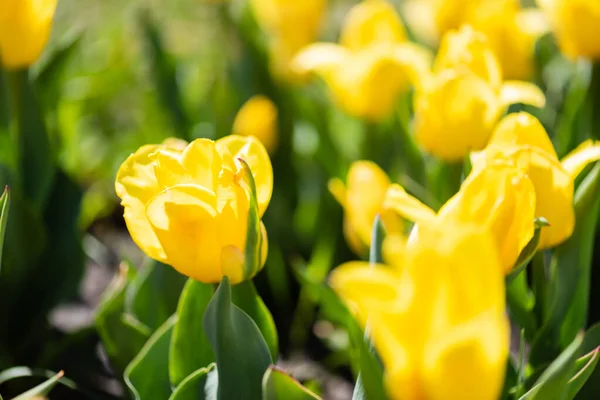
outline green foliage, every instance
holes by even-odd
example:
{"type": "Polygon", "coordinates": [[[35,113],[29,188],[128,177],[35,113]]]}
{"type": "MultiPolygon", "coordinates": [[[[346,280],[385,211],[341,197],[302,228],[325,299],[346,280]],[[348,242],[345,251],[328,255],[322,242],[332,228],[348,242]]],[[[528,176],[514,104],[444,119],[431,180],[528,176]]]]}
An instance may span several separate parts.
{"type": "Polygon", "coordinates": [[[304,387],[297,381],[282,371],[273,366],[270,366],[265,373],[262,382],[262,389],[263,393],[262,400],[321,400],[318,396],[304,387]]]}
{"type": "Polygon", "coordinates": [[[208,367],[199,369],[188,376],[175,388],[168,400],[208,400],[215,399],[218,386],[218,374],[216,368],[216,364],[212,363],[208,367]]]}

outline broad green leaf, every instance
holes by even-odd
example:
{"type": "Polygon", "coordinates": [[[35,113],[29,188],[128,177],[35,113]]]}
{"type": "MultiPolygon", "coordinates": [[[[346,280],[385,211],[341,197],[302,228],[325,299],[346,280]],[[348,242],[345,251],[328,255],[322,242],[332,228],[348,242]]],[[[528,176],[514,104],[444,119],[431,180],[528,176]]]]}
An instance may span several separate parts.
{"type": "Polygon", "coordinates": [[[600,347],[582,357],[576,361],[576,374],[568,381],[568,394],[567,399],[570,400],[574,399],[595,371],[597,365],[600,358],[600,347]]]}
{"type": "Polygon", "coordinates": [[[523,270],[507,282],[506,290],[507,292],[507,304],[510,316],[525,332],[526,338],[531,338],[535,332],[536,326],[535,316],[533,310],[535,302],[535,298],[527,283],[527,278],[526,271],[523,270]]]}
{"type": "Polygon", "coordinates": [[[264,261],[261,256],[262,241],[261,226],[259,211],[257,201],[256,188],[254,178],[251,170],[245,160],[238,158],[242,165],[245,172],[244,177],[244,181],[248,186],[250,194],[250,201],[248,215],[246,240],[244,257],[245,261],[245,270],[244,275],[247,280],[255,275],[262,266],[264,261]]]}
{"type": "Polygon", "coordinates": [[[371,264],[382,263],[383,261],[383,250],[382,252],[384,237],[385,239],[385,231],[380,215],[377,215],[373,224],[371,239],[371,243],[369,255],[369,261],[371,264]]]}
{"type": "Polygon", "coordinates": [[[204,317],[204,328],[213,349],[217,362],[219,381],[218,400],[226,400],[238,398],[240,393],[244,393],[244,399],[251,400],[260,400],[262,396],[261,383],[262,377],[272,361],[268,347],[257,326],[248,315],[232,303],[230,286],[228,278],[224,277],[206,311],[204,317]]]}
{"type": "Polygon", "coordinates": [[[64,373],[62,370],[53,377],[49,379],[43,383],[20,395],[14,398],[13,400],[30,400],[35,397],[39,397],[46,396],[59,381],[63,377],[64,373]]]}
{"type": "Polygon", "coordinates": [[[149,337],[145,332],[123,321],[125,298],[125,293],[127,285],[135,278],[136,272],[134,267],[127,263],[122,263],[117,274],[108,288],[105,292],[98,307],[95,319],[96,328],[112,364],[121,375],[127,366],[139,352],[149,337]]]}
{"type": "Polygon", "coordinates": [[[215,360],[213,352],[203,327],[203,316],[214,292],[213,285],[198,282],[189,278],[181,294],[177,308],[178,322],[175,324],[170,346],[169,367],[169,374],[172,386],[177,386],[192,373],[206,367],[215,360]]]}
{"type": "Polygon", "coordinates": [[[524,270],[531,261],[536,253],[538,249],[541,233],[542,228],[549,225],[546,219],[542,218],[536,218],[535,223],[535,228],[534,235],[532,238],[522,251],[517,260],[513,269],[506,277],[507,284],[509,283],[524,270]]]}
{"type": "Polygon", "coordinates": [[[40,210],[44,206],[51,187],[55,171],[53,156],[53,151],[49,136],[45,126],[44,119],[31,83],[28,69],[8,71],[9,88],[14,128],[16,132],[19,154],[19,169],[24,195],[34,203],[40,210]]]}
{"type": "Polygon", "coordinates": [[[313,393],[303,386],[296,380],[284,372],[272,365],[267,370],[262,380],[262,392],[263,390],[262,400],[320,400],[320,397],[313,393]]]}
{"type": "Polygon", "coordinates": [[[2,252],[5,234],[8,217],[8,214],[10,202],[10,193],[7,186],[5,190],[0,198],[0,271],[1,273],[2,252]]]}
{"type": "Polygon", "coordinates": [[[125,307],[126,313],[146,326],[153,332],[160,326],[176,311],[179,298],[186,281],[186,277],[178,273],[176,270],[169,266],[156,261],[152,261],[142,269],[127,290],[125,307]]]}
{"type": "Polygon", "coordinates": [[[127,367],[124,374],[124,380],[135,400],[160,399],[168,399],[172,392],[169,377],[168,363],[169,351],[173,328],[177,320],[177,316],[173,315],[151,336],[140,352],[127,367]]]}
{"type": "Polygon", "coordinates": [[[218,385],[218,373],[216,369],[216,364],[212,363],[207,367],[199,369],[188,376],[176,387],[169,399],[170,400],[212,400],[216,398],[216,396],[218,385]]]}
{"type": "Polygon", "coordinates": [[[600,165],[598,163],[583,181],[578,188],[575,195],[575,208],[576,222],[575,229],[572,235],[567,241],[556,248],[551,264],[551,277],[547,300],[546,319],[537,334],[533,342],[530,356],[530,363],[536,366],[550,361],[560,353],[561,349],[566,346],[565,342],[585,326],[587,315],[591,258],[600,202],[600,165]]]}
{"type": "Polygon", "coordinates": [[[269,348],[272,359],[277,359],[278,353],[278,335],[274,320],[270,312],[259,295],[252,281],[248,280],[240,283],[231,287],[232,302],[249,316],[256,324],[269,348]]]}
{"type": "MultiPolygon", "coordinates": [[[[580,390],[577,397],[583,399],[593,399],[600,398],[600,368],[596,367],[591,374],[591,376],[580,390]]],[[[600,345],[600,324],[595,324],[586,331],[582,348],[582,353],[589,354],[597,350],[600,345]]]]}
{"type": "Polygon", "coordinates": [[[575,364],[577,358],[583,341],[583,334],[579,334],[575,339],[550,365],[541,375],[531,390],[521,397],[521,400],[564,400],[568,398],[568,382],[574,374],[576,365],[575,364]]]}

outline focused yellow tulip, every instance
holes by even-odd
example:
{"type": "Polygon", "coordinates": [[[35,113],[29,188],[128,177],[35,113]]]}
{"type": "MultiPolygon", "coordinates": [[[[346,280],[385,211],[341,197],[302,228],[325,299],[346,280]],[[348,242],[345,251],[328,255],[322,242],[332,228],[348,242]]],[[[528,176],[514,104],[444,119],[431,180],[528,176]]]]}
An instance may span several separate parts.
{"type": "Polygon", "coordinates": [[[283,78],[291,79],[289,65],[293,57],[299,50],[313,42],[317,37],[323,16],[326,10],[327,0],[306,0],[300,1],[278,0],[250,0],[251,7],[258,23],[267,34],[270,42],[273,71],[283,78]]]}
{"type": "Polygon", "coordinates": [[[600,159],[600,142],[587,141],[560,161],[544,128],[536,118],[526,112],[508,115],[499,123],[492,136],[489,145],[483,151],[472,154],[471,159],[474,171],[498,162],[509,163],[525,172],[533,183],[536,193],[535,217],[544,217],[550,224],[542,229],[540,244],[542,249],[556,246],[570,237],[574,229],[575,219],[573,206],[574,188],[574,180],[589,163],[600,159]]]}
{"type": "Polygon", "coordinates": [[[3,66],[10,69],[26,67],[37,61],[49,38],[57,0],[1,0],[0,5],[0,56],[3,66]]]}
{"type": "Polygon", "coordinates": [[[278,143],[278,112],[276,106],[267,96],[258,95],[251,98],[241,107],[236,116],[233,124],[232,133],[244,136],[256,136],[270,153],[274,152],[278,143]]]}
{"type": "Polygon", "coordinates": [[[600,60],[600,42],[598,38],[600,35],[600,2],[593,0],[537,0],[539,5],[547,15],[553,28],[562,52],[572,58],[582,57],[594,60],[600,60]]]}
{"type": "MultiPolygon", "coordinates": [[[[371,233],[376,216],[381,212],[385,194],[391,183],[386,173],[374,163],[370,161],[357,161],[352,164],[347,175],[346,186],[341,180],[334,178],[329,183],[330,191],[345,210],[344,231],[347,242],[356,254],[363,255],[368,251],[371,243],[371,233]]],[[[399,230],[396,220],[390,219],[387,223],[386,227],[390,233],[399,230]]]]}
{"type": "Polygon", "coordinates": [[[542,107],[545,103],[545,97],[542,91],[533,84],[521,81],[502,81],[501,69],[488,44],[485,36],[468,27],[464,27],[457,31],[450,31],[443,40],[434,64],[433,74],[417,92],[415,98],[415,134],[418,141],[425,150],[448,162],[459,162],[472,151],[483,149],[487,144],[494,127],[509,105],[516,103],[522,103],[542,107]]]}
{"type": "Polygon", "coordinates": [[[330,278],[330,285],[352,309],[363,326],[368,325],[374,344],[384,364],[386,388],[392,400],[434,400],[470,398],[481,400],[497,400],[502,388],[509,349],[509,324],[505,312],[504,280],[497,251],[488,232],[473,226],[453,222],[445,224],[439,221],[420,230],[419,239],[408,242],[403,251],[395,253],[396,257],[388,261],[395,269],[356,262],[345,264],[335,269],[330,278]]]}
{"type": "Polygon", "coordinates": [[[142,147],[122,164],[117,174],[115,188],[124,208],[124,217],[129,231],[136,244],[151,258],[169,264],[181,273],[201,282],[210,283],[218,282],[227,275],[233,284],[249,279],[261,270],[266,258],[267,246],[266,232],[261,222],[260,228],[261,255],[259,263],[245,262],[245,250],[250,204],[250,191],[247,179],[247,171],[240,159],[245,161],[250,168],[255,182],[259,215],[263,215],[271,198],[273,182],[272,167],[266,150],[257,138],[232,135],[214,142],[207,139],[195,140],[183,149],[166,145],[147,145],[142,147]]]}
{"type": "Polygon", "coordinates": [[[374,121],[382,120],[392,113],[399,94],[409,89],[411,85],[419,85],[428,72],[431,62],[431,55],[429,51],[412,43],[407,42],[403,24],[392,5],[384,0],[365,0],[350,10],[344,22],[339,45],[331,43],[316,43],[300,51],[293,61],[293,67],[301,76],[314,73],[321,77],[328,86],[334,100],[344,111],[353,116],[374,121]]]}
{"type": "Polygon", "coordinates": [[[474,171],[466,178],[457,194],[448,201],[437,213],[407,193],[398,185],[391,185],[386,194],[383,206],[384,210],[392,210],[403,218],[416,223],[420,226],[427,226],[440,221],[447,225],[458,224],[477,224],[488,230],[492,234],[500,256],[503,271],[508,274],[514,266],[521,252],[533,237],[536,199],[534,186],[525,173],[510,164],[497,162],[489,165],[485,168],[474,171]]]}

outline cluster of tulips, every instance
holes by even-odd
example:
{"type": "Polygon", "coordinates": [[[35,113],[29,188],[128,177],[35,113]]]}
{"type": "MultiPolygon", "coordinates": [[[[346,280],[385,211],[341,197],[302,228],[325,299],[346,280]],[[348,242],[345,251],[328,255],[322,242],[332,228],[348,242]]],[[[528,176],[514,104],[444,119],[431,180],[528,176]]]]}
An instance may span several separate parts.
{"type": "MultiPolygon", "coordinates": [[[[594,369],[599,358],[600,326],[589,327],[587,320],[593,247],[600,203],[600,127],[594,115],[600,112],[592,85],[582,103],[589,104],[590,124],[583,134],[570,133],[568,145],[558,148],[542,122],[548,95],[536,83],[536,44],[547,37],[555,40],[566,62],[600,63],[600,2],[596,0],[539,0],[539,8],[524,8],[514,0],[408,0],[399,7],[389,0],[363,0],[346,11],[337,43],[316,41],[327,8],[326,0],[253,0],[214,5],[251,19],[259,33],[273,81],[285,88],[313,89],[327,95],[338,111],[371,129],[359,157],[330,176],[329,191],[344,210],[343,235],[358,259],[333,268],[326,284],[317,285],[321,297],[338,304],[341,313],[348,310],[359,327],[357,383],[353,399],[441,400],[446,399],[572,399],[598,385],[594,369]],[[400,149],[389,158],[382,155],[397,142],[400,149]]],[[[173,398],[210,398],[211,389],[219,399],[266,399],[319,398],[276,368],[277,337],[270,314],[250,284],[268,260],[268,231],[262,221],[277,184],[271,162],[285,133],[278,128],[278,105],[262,95],[251,98],[237,114],[229,135],[216,140],[201,138],[189,141],[174,138],[139,148],[118,169],[115,186],[131,238],[148,257],[167,265],[189,278],[179,303],[177,314],[153,335],[125,371],[125,380],[136,399],[163,399],[142,394],[146,383],[136,372],[164,339],[172,342],[161,363],[169,366],[173,398]],[[208,350],[188,346],[186,351],[205,354],[182,375],[177,366],[177,344],[190,321],[196,321],[196,331],[185,331],[207,339],[201,342],[208,350]],[[183,397],[192,385],[207,397],[183,397]]],[[[0,53],[5,69],[27,66],[38,57],[48,37],[55,1],[0,0],[0,53]]]]}

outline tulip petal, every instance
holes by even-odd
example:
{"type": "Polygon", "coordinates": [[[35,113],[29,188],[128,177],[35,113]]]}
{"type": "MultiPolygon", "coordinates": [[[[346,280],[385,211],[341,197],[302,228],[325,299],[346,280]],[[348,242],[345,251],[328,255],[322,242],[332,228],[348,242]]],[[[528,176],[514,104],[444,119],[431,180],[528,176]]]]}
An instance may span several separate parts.
{"type": "Polygon", "coordinates": [[[427,84],[431,75],[431,67],[433,60],[433,55],[430,50],[415,44],[406,42],[395,46],[392,56],[394,60],[408,78],[409,82],[415,87],[420,88],[427,84]]]}
{"type": "Polygon", "coordinates": [[[165,253],[149,222],[145,212],[146,203],[162,190],[157,180],[153,163],[150,155],[162,147],[158,145],[147,145],[142,147],[135,153],[129,156],[123,163],[117,173],[115,188],[117,195],[121,198],[124,209],[124,218],[128,229],[133,240],[146,254],[154,259],[161,261],[166,259],[165,253]]]}
{"type": "Polygon", "coordinates": [[[216,193],[219,174],[222,166],[222,160],[216,149],[215,143],[208,139],[197,139],[188,145],[181,155],[181,163],[189,175],[191,176],[195,183],[203,187],[216,193]]]}
{"type": "Polygon", "coordinates": [[[305,75],[311,73],[316,73],[326,80],[340,67],[345,64],[350,53],[344,47],[331,43],[316,43],[307,47],[297,54],[292,62],[292,67],[298,74],[305,75]]]}
{"type": "Polygon", "coordinates": [[[146,207],[146,214],[154,232],[159,240],[168,256],[165,261],[181,273],[201,282],[208,283],[220,282],[222,276],[221,263],[221,246],[216,235],[217,225],[216,198],[215,194],[197,185],[178,185],[167,189],[159,193],[150,200],[146,207]]]}
{"type": "Polygon", "coordinates": [[[502,85],[500,93],[500,101],[503,107],[507,107],[513,104],[526,104],[541,108],[545,106],[546,101],[545,96],[539,87],[531,83],[522,81],[505,81],[502,85]]]}
{"type": "Polygon", "coordinates": [[[584,142],[562,159],[561,163],[563,167],[571,177],[574,181],[577,177],[588,164],[600,160],[600,141],[595,141],[590,139],[584,142]]]}
{"type": "Polygon", "coordinates": [[[426,224],[434,222],[436,218],[436,213],[416,198],[407,193],[400,185],[394,184],[389,187],[382,207],[387,210],[391,210],[397,213],[404,218],[415,223],[426,223],[426,224]]]}
{"type": "Polygon", "coordinates": [[[218,152],[221,153],[228,151],[234,159],[242,158],[249,166],[255,181],[257,193],[257,199],[260,217],[266,210],[271,199],[273,188],[273,170],[269,156],[265,148],[257,138],[251,136],[247,137],[236,135],[230,135],[218,140],[215,144],[218,152]]]}
{"type": "Polygon", "coordinates": [[[331,178],[328,183],[328,190],[342,207],[346,207],[346,197],[347,193],[346,188],[342,180],[338,178],[331,178]]]}
{"type": "Polygon", "coordinates": [[[537,147],[545,151],[557,159],[558,157],[553,145],[545,129],[538,119],[529,113],[521,112],[510,114],[502,119],[496,127],[490,139],[488,146],[500,146],[511,147],[523,145],[537,147]]]}

